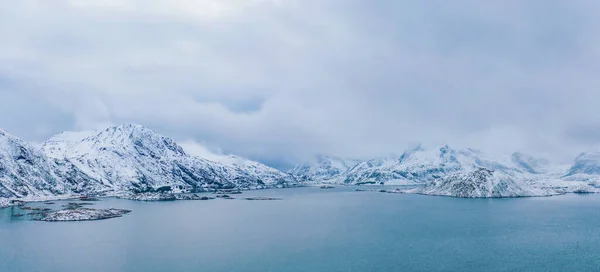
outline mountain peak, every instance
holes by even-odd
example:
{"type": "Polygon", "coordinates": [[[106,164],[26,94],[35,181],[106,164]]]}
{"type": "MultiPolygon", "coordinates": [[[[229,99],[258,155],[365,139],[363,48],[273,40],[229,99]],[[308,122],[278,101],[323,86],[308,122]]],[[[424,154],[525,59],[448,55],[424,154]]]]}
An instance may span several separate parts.
{"type": "Polygon", "coordinates": [[[572,166],[566,176],[570,176],[578,174],[582,174],[593,175],[600,174],[600,152],[584,152],[579,155],[575,160],[572,166]]]}
{"type": "Polygon", "coordinates": [[[121,132],[130,132],[143,131],[155,133],[155,132],[148,128],[142,125],[138,124],[120,124],[122,125],[113,126],[108,128],[103,131],[108,132],[114,132],[112,133],[121,132]]]}
{"type": "Polygon", "coordinates": [[[455,149],[451,148],[448,144],[446,144],[439,149],[439,150],[442,154],[451,153],[455,152],[455,149]]]}
{"type": "Polygon", "coordinates": [[[61,159],[80,157],[86,154],[101,152],[116,152],[120,154],[133,154],[163,157],[168,156],[188,156],[180,146],[175,143],[172,139],[161,135],[150,129],[141,125],[129,124],[114,126],[103,130],[78,132],[64,132],[51,138],[45,142],[42,147],[48,156],[61,159]]]}
{"type": "Polygon", "coordinates": [[[97,133],[98,137],[101,135],[105,137],[120,138],[131,138],[129,139],[135,138],[153,136],[157,136],[164,137],[156,132],[144,126],[135,124],[125,124],[111,127],[97,133]]]}

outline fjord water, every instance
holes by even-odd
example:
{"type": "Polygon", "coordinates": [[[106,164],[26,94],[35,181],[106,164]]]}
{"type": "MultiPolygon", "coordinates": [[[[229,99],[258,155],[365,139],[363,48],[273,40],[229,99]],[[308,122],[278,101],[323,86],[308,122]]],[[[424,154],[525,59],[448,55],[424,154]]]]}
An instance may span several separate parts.
{"type": "Polygon", "coordinates": [[[95,206],[131,209],[132,213],[120,218],[101,221],[60,223],[37,222],[11,217],[14,208],[0,210],[0,271],[381,271],[600,271],[600,195],[570,195],[540,198],[496,199],[467,199],[352,191],[351,187],[322,190],[317,187],[246,192],[238,197],[259,196],[282,197],[281,201],[212,200],[145,203],[116,199],[104,199],[95,206]]]}

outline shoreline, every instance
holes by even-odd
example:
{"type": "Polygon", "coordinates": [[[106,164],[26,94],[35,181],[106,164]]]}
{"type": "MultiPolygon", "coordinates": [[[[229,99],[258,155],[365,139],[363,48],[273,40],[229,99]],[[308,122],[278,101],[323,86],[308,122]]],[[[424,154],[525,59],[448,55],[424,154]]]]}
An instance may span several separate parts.
{"type": "MultiPolygon", "coordinates": [[[[357,190],[355,191],[369,192],[392,193],[444,197],[468,199],[498,199],[521,198],[549,197],[573,194],[577,195],[588,194],[600,194],[600,191],[596,192],[557,192],[552,194],[542,195],[505,196],[483,197],[462,197],[445,194],[431,194],[414,191],[414,189],[405,189],[397,188],[393,190],[379,190],[374,188],[380,187],[411,186],[423,186],[423,184],[381,185],[377,184],[367,184],[355,185],[343,184],[321,183],[307,184],[309,185],[279,188],[266,188],[256,189],[252,188],[236,189],[231,189],[244,192],[252,191],[275,190],[301,188],[319,188],[323,189],[323,186],[344,187],[366,187],[372,189],[364,190],[357,190]]],[[[41,196],[21,198],[0,198],[0,209],[17,205],[13,203],[35,203],[51,201],[81,200],[81,197],[77,195],[58,195],[56,196],[41,196]]],[[[178,196],[178,195],[199,194],[210,194],[218,193],[227,194],[227,191],[205,191],[201,192],[190,192],[182,193],[160,192],[133,193],[131,192],[116,192],[100,196],[89,196],[89,197],[101,199],[110,198],[115,198],[128,199],[134,201],[139,201],[128,198],[128,196],[134,196],[140,194],[145,194],[158,195],[162,194],[178,196]]],[[[181,201],[186,199],[177,199],[181,201]]]]}

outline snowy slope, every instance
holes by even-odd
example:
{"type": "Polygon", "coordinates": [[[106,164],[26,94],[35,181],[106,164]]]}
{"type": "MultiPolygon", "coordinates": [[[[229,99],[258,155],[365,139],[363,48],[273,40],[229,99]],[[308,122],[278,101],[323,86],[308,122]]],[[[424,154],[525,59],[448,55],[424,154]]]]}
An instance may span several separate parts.
{"type": "Polygon", "coordinates": [[[50,157],[69,161],[87,175],[115,191],[145,192],[168,186],[175,191],[193,192],[206,190],[212,188],[231,188],[235,187],[250,188],[265,186],[291,186],[295,181],[291,176],[260,164],[238,158],[235,162],[228,165],[196,157],[189,156],[183,149],[172,140],[140,125],[122,125],[99,131],[60,134],[46,141],[43,146],[44,152],[50,157]]]}
{"type": "Polygon", "coordinates": [[[467,198],[487,198],[510,197],[539,196],[546,196],[559,194],[551,189],[546,189],[538,187],[518,179],[510,175],[482,168],[474,171],[453,174],[431,182],[423,187],[415,189],[413,192],[422,194],[433,195],[449,196],[467,198]]]}
{"type": "Polygon", "coordinates": [[[566,176],[581,175],[600,175],[600,152],[593,152],[589,153],[583,153],[578,156],[573,163],[566,176]]]}
{"type": "Polygon", "coordinates": [[[561,172],[565,170],[562,168],[556,168],[560,166],[553,166],[548,159],[540,158],[536,158],[532,156],[519,152],[514,152],[511,157],[511,161],[513,165],[524,172],[532,174],[541,174],[548,173],[561,172]]]}
{"type": "MultiPolygon", "coordinates": [[[[568,166],[553,164],[548,160],[517,152],[505,158],[491,158],[479,151],[472,149],[454,149],[446,145],[436,149],[426,149],[420,146],[405,152],[400,156],[390,156],[355,162],[350,166],[338,163],[341,167],[336,167],[328,160],[322,160],[316,164],[304,164],[297,167],[291,172],[306,180],[317,183],[322,182],[345,184],[386,184],[390,185],[411,184],[428,184],[452,175],[470,173],[482,168],[494,171],[494,176],[502,175],[509,177],[520,185],[529,184],[542,191],[549,190],[559,193],[582,192],[595,192],[599,190],[591,186],[600,187],[600,154],[593,153],[582,155],[577,159],[566,177],[568,166]]],[[[534,191],[514,191],[530,194],[534,191]]],[[[345,161],[341,159],[334,159],[339,162],[345,161]]]]}
{"type": "MultiPolygon", "coordinates": [[[[26,197],[56,195],[67,193],[72,190],[72,184],[69,184],[70,180],[64,179],[59,175],[64,174],[68,174],[68,170],[66,166],[46,157],[44,154],[29,144],[3,131],[0,131],[0,198],[13,197],[26,197]]],[[[73,174],[75,179],[79,176],[77,174],[73,174]]]]}
{"type": "MultiPolygon", "coordinates": [[[[470,149],[458,150],[445,146],[440,148],[427,150],[420,146],[414,149],[405,152],[400,156],[393,156],[383,157],[357,162],[351,164],[333,163],[331,159],[321,160],[316,164],[304,164],[295,168],[290,172],[309,181],[327,181],[350,184],[358,184],[371,183],[375,184],[422,183],[440,178],[446,175],[467,170],[474,170],[480,167],[484,167],[504,172],[521,171],[516,168],[487,158],[480,152],[470,149]]],[[[334,162],[345,162],[337,158],[334,162]]]]}
{"type": "Polygon", "coordinates": [[[288,172],[305,182],[343,182],[348,171],[359,162],[355,160],[346,160],[334,157],[322,155],[319,155],[314,162],[311,162],[298,165],[288,172]]]}
{"type": "Polygon", "coordinates": [[[251,179],[255,180],[259,183],[263,183],[268,185],[285,183],[289,185],[297,183],[296,177],[288,173],[285,173],[281,171],[258,162],[249,160],[235,155],[230,155],[221,157],[215,160],[215,162],[219,163],[230,169],[234,169],[233,178],[246,176],[251,179]]]}
{"type": "Polygon", "coordinates": [[[418,148],[404,152],[400,157],[369,160],[359,164],[348,172],[345,182],[348,183],[371,182],[383,182],[395,180],[402,180],[416,183],[420,183],[439,178],[445,175],[466,169],[471,169],[477,166],[489,165],[471,150],[454,150],[447,146],[436,149],[426,150],[419,146],[418,148]]]}
{"type": "Polygon", "coordinates": [[[573,181],[585,181],[595,186],[600,187],[600,152],[581,153],[574,161],[562,179],[573,181]]]}

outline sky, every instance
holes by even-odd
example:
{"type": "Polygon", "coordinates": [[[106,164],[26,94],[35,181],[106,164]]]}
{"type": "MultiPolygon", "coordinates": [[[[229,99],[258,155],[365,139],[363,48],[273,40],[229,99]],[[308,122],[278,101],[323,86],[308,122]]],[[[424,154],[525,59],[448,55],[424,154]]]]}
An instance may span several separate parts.
{"type": "Polygon", "coordinates": [[[281,168],[314,158],[318,154],[361,159],[396,154],[419,143],[433,147],[446,144],[459,148],[470,147],[497,156],[519,151],[567,162],[583,151],[600,151],[600,21],[598,1],[517,0],[495,1],[461,0],[449,1],[337,0],[0,0],[0,128],[31,142],[40,142],[62,131],[97,129],[125,123],[142,124],[179,142],[192,153],[237,154],[281,168]]]}

